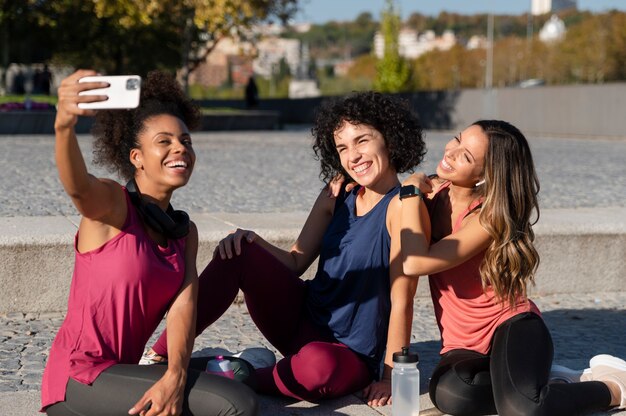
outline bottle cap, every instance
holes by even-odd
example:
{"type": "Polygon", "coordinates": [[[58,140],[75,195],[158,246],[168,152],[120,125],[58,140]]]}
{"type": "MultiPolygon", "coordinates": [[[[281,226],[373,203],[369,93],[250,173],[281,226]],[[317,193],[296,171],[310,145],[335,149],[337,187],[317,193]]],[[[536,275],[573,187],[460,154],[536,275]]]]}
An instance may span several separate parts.
{"type": "Polygon", "coordinates": [[[206,371],[211,372],[226,372],[234,370],[232,364],[229,359],[226,359],[222,356],[218,356],[214,359],[208,361],[206,371]]]}
{"type": "Polygon", "coordinates": [[[413,353],[409,352],[409,347],[402,347],[402,351],[393,353],[393,362],[396,363],[411,364],[419,362],[419,358],[417,353],[413,353]]]}

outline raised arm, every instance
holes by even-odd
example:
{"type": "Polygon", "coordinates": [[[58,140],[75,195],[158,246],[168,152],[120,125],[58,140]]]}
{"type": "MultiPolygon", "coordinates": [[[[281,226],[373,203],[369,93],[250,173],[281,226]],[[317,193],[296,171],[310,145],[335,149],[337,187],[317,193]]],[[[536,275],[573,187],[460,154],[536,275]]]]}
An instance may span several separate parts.
{"type": "Polygon", "coordinates": [[[107,83],[79,83],[79,78],[97,74],[90,70],[79,70],[62,81],[58,91],[59,98],[55,123],[55,157],[61,183],[81,215],[86,218],[116,223],[119,219],[115,217],[116,213],[124,217],[126,205],[123,200],[124,196],[118,184],[113,181],[104,179],[98,179],[88,172],[81,152],[78,143],[74,128],[79,116],[91,116],[96,113],[92,110],[80,109],[77,103],[106,100],[106,96],[80,96],[79,92],[91,89],[106,87],[107,83]],[[112,215],[116,218],[108,219],[112,215]]]}
{"type": "Polygon", "coordinates": [[[318,196],[296,241],[290,250],[285,250],[273,245],[257,235],[254,231],[238,229],[222,240],[221,240],[213,255],[218,255],[223,259],[230,258],[241,253],[241,245],[244,240],[249,243],[255,242],[268,251],[297,275],[303,274],[313,262],[319,254],[323,236],[332,218],[336,199],[330,195],[325,187],[318,196]]]}
{"type": "MultiPolygon", "coordinates": [[[[434,244],[430,246],[430,232],[431,224],[426,205],[422,198],[405,198],[401,203],[401,250],[403,262],[403,271],[406,275],[415,277],[440,272],[457,266],[487,248],[491,240],[487,232],[481,225],[477,213],[471,215],[460,230],[447,236],[434,244]]],[[[402,185],[411,184],[419,185],[412,175],[402,185]]]]}

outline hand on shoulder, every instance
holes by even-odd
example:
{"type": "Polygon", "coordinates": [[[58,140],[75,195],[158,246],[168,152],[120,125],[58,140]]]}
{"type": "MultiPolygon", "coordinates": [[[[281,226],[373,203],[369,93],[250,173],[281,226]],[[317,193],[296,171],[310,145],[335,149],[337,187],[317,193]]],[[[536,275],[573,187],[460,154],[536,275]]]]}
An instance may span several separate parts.
{"type": "Polygon", "coordinates": [[[402,182],[402,186],[414,185],[419,188],[423,195],[430,194],[433,190],[433,183],[431,179],[423,172],[414,173],[409,176],[402,182]]]}

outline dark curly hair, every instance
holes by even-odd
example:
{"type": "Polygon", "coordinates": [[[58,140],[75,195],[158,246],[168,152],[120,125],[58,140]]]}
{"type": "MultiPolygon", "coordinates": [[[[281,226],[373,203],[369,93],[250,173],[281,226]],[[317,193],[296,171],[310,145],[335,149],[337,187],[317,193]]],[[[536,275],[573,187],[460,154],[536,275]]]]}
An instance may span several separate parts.
{"type": "Polygon", "coordinates": [[[99,111],[96,116],[92,132],[95,139],[94,146],[94,162],[99,165],[106,166],[111,172],[115,172],[127,181],[133,178],[135,173],[135,168],[129,160],[129,156],[131,149],[139,147],[138,136],[145,127],[145,121],[153,116],[168,114],[180,118],[191,131],[200,125],[200,110],[184,93],[180,86],[173,76],[160,71],[151,71],[142,82],[140,104],[137,108],[129,110],[113,110],[99,111]]]}
{"type": "Polygon", "coordinates": [[[372,126],[382,134],[389,153],[390,163],[395,169],[397,173],[410,172],[421,162],[426,152],[425,144],[423,140],[421,125],[417,116],[411,109],[407,101],[388,95],[370,91],[354,93],[345,97],[331,100],[324,102],[316,113],[315,125],[311,130],[314,140],[313,149],[317,158],[321,163],[320,179],[327,183],[340,173],[345,177],[349,177],[342,167],[338,153],[335,146],[334,134],[344,121],[354,124],[366,124],[372,126]]]}

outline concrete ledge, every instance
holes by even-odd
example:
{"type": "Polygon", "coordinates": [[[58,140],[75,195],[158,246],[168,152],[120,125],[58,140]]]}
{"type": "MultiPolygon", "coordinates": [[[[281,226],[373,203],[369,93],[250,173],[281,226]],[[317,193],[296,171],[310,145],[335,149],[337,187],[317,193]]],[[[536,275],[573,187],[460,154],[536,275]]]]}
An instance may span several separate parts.
{"type": "MultiPolygon", "coordinates": [[[[202,115],[200,131],[259,130],[271,130],[280,128],[280,113],[276,111],[243,111],[229,111],[217,112],[202,115]]],[[[54,120],[56,115],[56,111],[11,111],[9,112],[0,112],[0,134],[12,135],[21,134],[54,134],[54,120]]],[[[91,118],[80,117],[75,129],[78,134],[84,134],[89,133],[93,122],[91,118]]]]}
{"type": "MultiPolygon", "coordinates": [[[[577,293],[626,291],[626,208],[594,208],[590,209],[566,209],[544,210],[535,228],[541,261],[533,293],[543,295],[559,293],[577,293]]],[[[0,313],[15,312],[65,311],[74,258],[72,245],[79,217],[2,217],[0,221],[0,285],[2,292],[0,299],[0,313]]],[[[307,212],[296,213],[242,214],[221,213],[192,215],[200,231],[200,244],[198,256],[198,267],[201,271],[211,258],[216,244],[228,233],[238,227],[252,229],[272,243],[287,249],[297,237],[306,218],[307,212]]],[[[427,284],[421,283],[418,290],[418,296],[428,296],[427,284]]],[[[304,278],[313,277],[316,267],[316,263],[305,273],[304,278]]]]}

